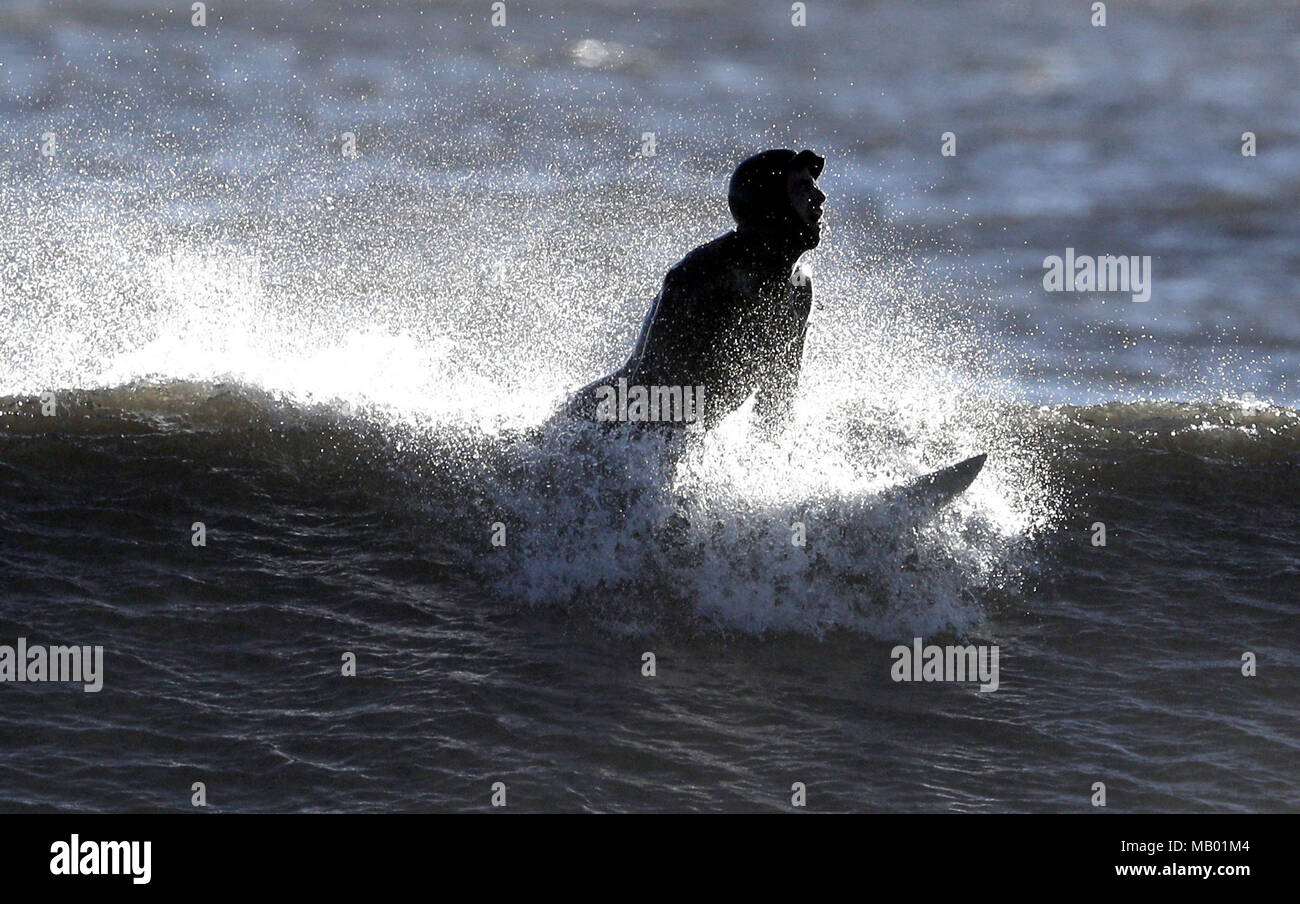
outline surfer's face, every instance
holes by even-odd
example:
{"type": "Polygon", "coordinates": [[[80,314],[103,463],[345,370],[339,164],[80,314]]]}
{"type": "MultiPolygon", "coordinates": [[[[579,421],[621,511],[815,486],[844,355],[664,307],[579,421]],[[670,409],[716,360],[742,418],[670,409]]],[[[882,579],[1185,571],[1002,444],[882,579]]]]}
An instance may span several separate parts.
{"type": "Polygon", "coordinates": [[[787,192],[792,206],[801,222],[814,231],[819,231],[823,210],[822,205],[826,198],[809,169],[805,168],[791,172],[787,178],[787,192]]]}

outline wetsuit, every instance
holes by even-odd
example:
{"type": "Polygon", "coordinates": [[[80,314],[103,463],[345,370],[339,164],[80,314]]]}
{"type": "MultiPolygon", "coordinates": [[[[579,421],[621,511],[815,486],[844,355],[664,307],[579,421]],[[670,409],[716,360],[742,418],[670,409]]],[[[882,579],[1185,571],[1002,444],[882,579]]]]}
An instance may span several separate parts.
{"type": "MultiPolygon", "coordinates": [[[[736,169],[729,188],[729,202],[737,228],[696,249],[669,270],[647,316],[630,359],[619,370],[584,387],[571,397],[564,410],[569,417],[609,420],[609,406],[599,415],[601,400],[608,401],[621,379],[630,387],[702,387],[702,402],[694,416],[707,430],[755,394],[755,415],[765,428],[781,427],[788,418],[798,379],[812,294],[811,278],[792,271],[800,255],[818,244],[818,228],[804,224],[793,211],[786,188],[788,174],[806,167],[816,179],[825,161],[810,151],[773,150],[749,158],[736,169]]],[[[684,426],[685,422],[659,419],[666,426],[684,426]]]]}

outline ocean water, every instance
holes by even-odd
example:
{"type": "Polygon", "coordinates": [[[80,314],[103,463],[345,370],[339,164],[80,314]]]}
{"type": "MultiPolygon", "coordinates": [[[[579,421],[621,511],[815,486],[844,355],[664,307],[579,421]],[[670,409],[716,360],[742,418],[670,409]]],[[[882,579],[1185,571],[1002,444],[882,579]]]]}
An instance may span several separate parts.
{"type": "Polygon", "coordinates": [[[1091,811],[1098,781],[1111,811],[1240,812],[1300,810],[1300,322],[1295,285],[1300,272],[1300,10],[1293,3],[1111,3],[1105,28],[1092,27],[1086,3],[808,3],[806,27],[793,27],[789,4],[508,3],[502,28],[487,3],[215,3],[197,28],[188,4],[11,1],[0,13],[0,643],[102,645],[103,690],[64,683],[0,683],[0,809],[185,812],[200,781],[210,809],[229,811],[490,810],[493,783],[506,783],[509,811],[789,810],[796,781],[813,811],[1091,811]],[[541,428],[565,393],[622,362],[666,268],[728,227],[724,184],[735,162],[765,146],[811,147],[826,156],[827,232],[808,260],[816,291],[794,431],[778,444],[753,440],[744,411],[671,465],[653,442],[541,428]],[[1043,259],[1076,252],[1151,256],[1151,295],[1045,292],[1043,259]],[[891,651],[914,640],[998,647],[1000,684],[894,682],[891,651]],[[982,451],[990,460],[973,487],[938,517],[920,522],[881,500],[899,482],[982,451]]]}

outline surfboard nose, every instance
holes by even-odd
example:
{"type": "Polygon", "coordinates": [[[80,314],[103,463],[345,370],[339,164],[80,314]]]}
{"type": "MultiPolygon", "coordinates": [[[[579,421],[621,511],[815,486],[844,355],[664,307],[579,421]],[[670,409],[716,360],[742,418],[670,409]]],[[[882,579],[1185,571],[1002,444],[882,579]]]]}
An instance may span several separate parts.
{"type": "Polygon", "coordinates": [[[982,453],[964,460],[935,474],[951,475],[955,478],[960,478],[965,482],[957,492],[965,489],[975,478],[981,470],[987,459],[987,453],[982,453]]]}
{"type": "Polygon", "coordinates": [[[956,464],[917,478],[903,489],[904,495],[911,499],[913,503],[937,509],[947,503],[970,486],[979,474],[987,458],[987,452],[964,460],[956,464]]]}

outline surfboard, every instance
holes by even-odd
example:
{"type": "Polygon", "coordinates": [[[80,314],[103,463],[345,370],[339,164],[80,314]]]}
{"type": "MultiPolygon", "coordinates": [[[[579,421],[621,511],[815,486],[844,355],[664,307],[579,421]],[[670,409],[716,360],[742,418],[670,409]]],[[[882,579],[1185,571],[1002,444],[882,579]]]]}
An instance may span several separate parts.
{"type": "MultiPolygon", "coordinates": [[[[900,508],[898,526],[916,525],[927,521],[968,488],[980,473],[987,459],[987,454],[980,454],[966,459],[953,465],[921,476],[883,493],[877,504],[900,508]]],[[[669,517],[659,533],[661,541],[675,547],[683,543],[690,525],[687,517],[680,511],[669,517]]]]}
{"type": "Polygon", "coordinates": [[[979,474],[987,458],[987,454],[980,454],[950,466],[917,478],[887,494],[891,499],[904,502],[910,507],[922,511],[936,511],[946,505],[968,488],[979,474]]]}

